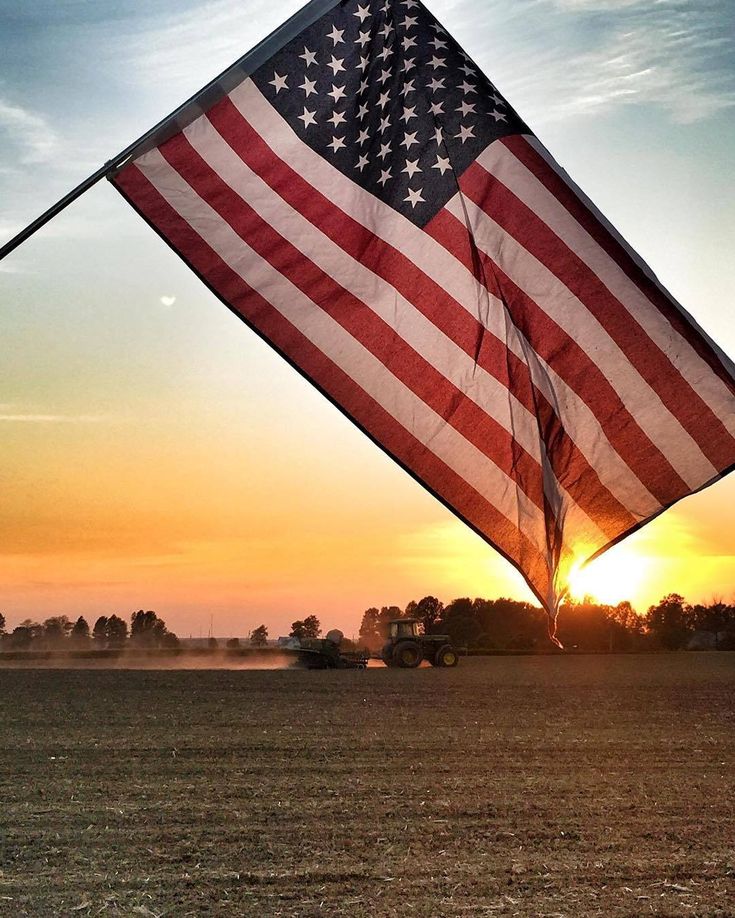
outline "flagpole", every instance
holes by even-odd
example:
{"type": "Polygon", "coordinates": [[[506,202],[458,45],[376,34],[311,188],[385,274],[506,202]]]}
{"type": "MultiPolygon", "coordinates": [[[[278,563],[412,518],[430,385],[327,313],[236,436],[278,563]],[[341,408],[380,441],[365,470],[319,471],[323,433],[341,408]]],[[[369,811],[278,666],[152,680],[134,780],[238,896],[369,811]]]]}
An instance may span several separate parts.
{"type": "Polygon", "coordinates": [[[135,152],[141,147],[155,138],[156,142],[149,146],[157,146],[174,133],[181,130],[263,63],[285,44],[340,2],[340,0],[312,0],[239,59],[123,150],[93,173],[7,242],[0,247],[0,261],[13,251],[88,190],[119,167],[135,152]]]}

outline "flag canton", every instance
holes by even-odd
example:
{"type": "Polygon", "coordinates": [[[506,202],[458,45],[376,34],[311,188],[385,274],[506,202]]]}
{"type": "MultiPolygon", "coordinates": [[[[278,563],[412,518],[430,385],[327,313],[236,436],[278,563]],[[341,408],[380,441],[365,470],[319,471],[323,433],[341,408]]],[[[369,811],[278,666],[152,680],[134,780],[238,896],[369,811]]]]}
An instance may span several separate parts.
{"type": "Polygon", "coordinates": [[[427,224],[457,191],[460,176],[490,142],[510,134],[531,132],[501,95],[418,0],[349,0],[342,2],[281,49],[252,75],[254,83],[303,141],[345,175],[419,226],[427,224]]]}

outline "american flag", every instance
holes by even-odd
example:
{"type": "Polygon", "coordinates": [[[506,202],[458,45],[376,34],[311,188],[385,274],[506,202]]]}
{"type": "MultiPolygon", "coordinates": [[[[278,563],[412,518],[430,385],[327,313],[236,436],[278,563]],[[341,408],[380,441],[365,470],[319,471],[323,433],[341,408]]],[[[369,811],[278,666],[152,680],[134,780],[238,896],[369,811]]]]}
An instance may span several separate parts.
{"type": "Polygon", "coordinates": [[[117,188],[216,294],[394,459],[519,569],[554,621],[570,572],[685,496],[717,480],[735,464],[735,368],[561,169],[495,87],[418,0],[315,0],[199,98],[161,137],[140,150],[112,177],[117,188]]]}

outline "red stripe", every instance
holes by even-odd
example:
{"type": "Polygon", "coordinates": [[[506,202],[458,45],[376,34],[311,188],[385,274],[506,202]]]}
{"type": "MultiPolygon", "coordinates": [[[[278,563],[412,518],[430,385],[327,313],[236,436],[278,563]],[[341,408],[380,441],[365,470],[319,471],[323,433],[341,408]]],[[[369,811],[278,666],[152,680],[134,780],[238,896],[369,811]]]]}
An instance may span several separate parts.
{"type": "Polygon", "coordinates": [[[226,303],[244,318],[374,438],[392,455],[415,473],[518,566],[539,597],[549,595],[550,575],[545,559],[529,540],[483,497],[396,421],[358,385],[231,269],[171,207],[135,165],[131,164],[113,180],[141,212],[226,303]]]}
{"type": "MultiPolygon", "coordinates": [[[[308,183],[274,153],[229,100],[225,99],[208,112],[208,117],[215,128],[241,158],[286,201],[342,248],[379,276],[386,280],[481,366],[504,385],[533,414],[538,414],[539,396],[530,378],[528,367],[441,288],[416,267],[408,258],[348,216],[308,183]]],[[[587,469],[599,480],[579,451],[574,448],[557,457],[549,449],[549,454],[563,471],[565,461],[572,461],[572,472],[566,476],[571,497],[607,532],[618,532],[635,522],[631,514],[600,485],[604,507],[600,509],[596,500],[591,500],[594,489],[576,486],[587,469]]],[[[551,434],[554,425],[542,418],[542,424],[551,434]]]]}
{"type": "MultiPolygon", "coordinates": [[[[536,303],[515,285],[492,259],[472,245],[474,258],[483,266],[478,278],[504,303],[518,328],[527,337],[538,354],[558,371],[563,368],[562,377],[588,406],[599,422],[613,447],[646,487],[663,506],[690,490],[663,455],[639,427],[599,369],[583,350],[538,307],[536,303]]],[[[445,211],[426,227],[433,237],[458,258],[463,258],[467,263],[471,237],[465,226],[449,212],[445,211]]]]}
{"type": "Polygon", "coordinates": [[[731,392],[735,395],[735,382],[710,345],[687,320],[680,310],[661,289],[638,265],[632,257],[567,183],[528,142],[522,135],[514,135],[501,140],[558,200],[577,221],[638,287],[673,327],[711,368],[731,392]]]}
{"type": "Polygon", "coordinates": [[[227,185],[182,135],[176,135],[161,151],[167,161],[208,205],[216,210],[238,235],[275,269],[295,285],[381,361],[394,375],[516,482],[540,510],[544,510],[543,479],[539,463],[516,442],[504,428],[407,344],[405,340],[367,306],[320,269],[257,214],[255,210],[227,185]]]}
{"type": "MultiPolygon", "coordinates": [[[[463,175],[460,182],[462,192],[553,273],[585,306],[604,328],[641,376],[658,396],[666,407],[698,444],[707,458],[720,469],[729,464],[735,442],[721,421],[622,304],[601,282],[596,274],[528,207],[499,180],[475,162],[463,175]]],[[[537,343],[529,337],[532,347],[537,343]]]]}

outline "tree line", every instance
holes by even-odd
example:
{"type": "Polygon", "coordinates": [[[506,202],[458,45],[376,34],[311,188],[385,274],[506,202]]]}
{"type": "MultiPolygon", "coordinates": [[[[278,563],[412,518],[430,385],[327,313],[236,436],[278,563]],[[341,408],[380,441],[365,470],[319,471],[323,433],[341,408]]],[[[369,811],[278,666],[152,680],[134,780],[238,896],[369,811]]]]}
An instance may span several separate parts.
{"type": "MultiPolygon", "coordinates": [[[[680,595],[672,592],[650,607],[645,615],[638,615],[628,601],[611,606],[588,599],[564,604],[560,611],[557,634],[564,646],[589,651],[611,651],[657,649],[675,650],[690,647],[735,650],[735,605],[716,599],[708,604],[690,604],[680,595]]],[[[531,603],[509,599],[457,598],[446,605],[434,596],[426,596],[403,607],[394,606],[371,607],[364,612],[360,626],[358,645],[377,652],[387,638],[388,621],[399,618],[417,618],[426,633],[447,634],[457,647],[475,650],[530,650],[548,648],[548,620],[545,611],[531,603]]],[[[41,623],[27,620],[8,632],[5,618],[0,612],[0,650],[117,649],[125,648],[160,649],[180,647],[179,639],[156,612],[139,610],[131,614],[129,623],[119,615],[99,616],[92,627],[82,615],[73,622],[65,615],[52,616],[41,623]]],[[[293,622],[288,636],[302,640],[318,638],[322,631],[320,619],[313,614],[293,622]]],[[[263,623],[251,632],[246,644],[262,648],[268,644],[269,628],[263,623]]],[[[225,648],[236,649],[243,646],[237,637],[225,642],[225,648]]],[[[218,640],[209,638],[210,649],[218,648],[218,640]]]]}
{"type": "Polygon", "coordinates": [[[5,618],[0,612],[0,649],[6,650],[109,649],[119,649],[129,645],[141,649],[175,648],[179,646],[179,640],[176,634],[168,630],[164,620],[153,611],[138,610],[130,615],[130,624],[118,615],[99,616],[92,627],[82,615],[73,622],[65,615],[51,616],[41,623],[27,619],[11,631],[7,632],[5,618]]]}
{"type": "MultiPolygon", "coordinates": [[[[596,603],[590,598],[563,604],[558,619],[557,635],[565,647],[591,651],[613,651],[655,649],[677,650],[692,646],[719,649],[735,649],[735,606],[716,599],[708,604],[690,604],[679,594],[671,593],[649,608],[645,615],[638,615],[628,601],[612,605],[596,603]]],[[[419,619],[425,633],[448,634],[456,647],[479,650],[531,650],[548,646],[548,617],[541,608],[530,603],[509,599],[458,598],[445,605],[433,595],[411,602],[403,609],[397,606],[371,607],[364,612],[359,632],[360,644],[377,651],[387,638],[387,623],[392,619],[404,617],[419,619]]]]}

